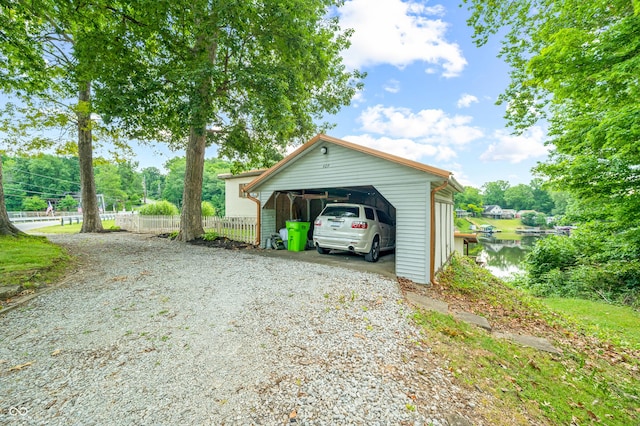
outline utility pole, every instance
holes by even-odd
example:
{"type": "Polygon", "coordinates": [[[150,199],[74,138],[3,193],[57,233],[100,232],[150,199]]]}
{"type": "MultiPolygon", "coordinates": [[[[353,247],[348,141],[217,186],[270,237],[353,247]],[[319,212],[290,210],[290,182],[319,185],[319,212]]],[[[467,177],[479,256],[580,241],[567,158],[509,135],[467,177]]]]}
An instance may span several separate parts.
{"type": "Polygon", "coordinates": [[[143,182],[142,180],[143,188],[143,204],[146,204],[147,200],[147,188],[146,181],[146,177],[143,173],[143,182]]]}

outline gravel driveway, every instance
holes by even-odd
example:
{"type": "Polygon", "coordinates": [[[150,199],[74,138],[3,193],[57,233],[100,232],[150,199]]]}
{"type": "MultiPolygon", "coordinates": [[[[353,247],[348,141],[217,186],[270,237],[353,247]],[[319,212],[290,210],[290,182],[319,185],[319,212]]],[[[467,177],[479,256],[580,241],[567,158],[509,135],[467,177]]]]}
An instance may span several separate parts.
{"type": "Polygon", "coordinates": [[[302,262],[260,256],[250,250],[236,251],[186,245],[150,236],[121,233],[50,236],[51,240],[67,247],[82,259],[76,271],[71,271],[61,285],[0,317],[0,424],[120,425],[237,424],[245,425],[422,424],[447,425],[446,418],[474,406],[452,382],[448,371],[434,367],[425,369],[423,355],[429,357],[429,349],[415,344],[420,337],[408,318],[411,311],[402,299],[396,282],[372,274],[302,262]]]}

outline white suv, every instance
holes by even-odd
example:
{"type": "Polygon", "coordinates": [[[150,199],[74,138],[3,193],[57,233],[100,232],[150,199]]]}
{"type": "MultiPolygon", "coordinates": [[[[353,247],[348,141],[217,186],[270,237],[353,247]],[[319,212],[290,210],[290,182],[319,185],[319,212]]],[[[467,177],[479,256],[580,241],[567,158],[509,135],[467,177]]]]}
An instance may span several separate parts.
{"type": "Polygon", "coordinates": [[[360,204],[334,203],[326,206],[314,222],[313,241],[318,253],[327,254],[331,249],[349,251],[365,255],[365,260],[371,262],[377,262],[381,251],[395,249],[395,224],[392,218],[384,212],[374,207],[360,204]]]}

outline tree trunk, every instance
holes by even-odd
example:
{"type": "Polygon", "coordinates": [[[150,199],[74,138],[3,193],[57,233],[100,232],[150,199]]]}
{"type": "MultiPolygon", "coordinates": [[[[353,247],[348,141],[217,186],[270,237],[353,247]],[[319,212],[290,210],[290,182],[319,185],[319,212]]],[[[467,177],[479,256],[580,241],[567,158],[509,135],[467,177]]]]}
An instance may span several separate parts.
{"type": "Polygon", "coordinates": [[[0,235],[10,235],[14,236],[17,235],[24,233],[18,229],[11,223],[7,213],[4,195],[3,186],[2,158],[0,154],[0,235]]]}
{"type": "Polygon", "coordinates": [[[180,225],[180,230],[177,240],[185,242],[193,240],[204,234],[204,230],[202,224],[202,213],[201,206],[203,175],[206,140],[206,128],[198,129],[191,127],[186,154],[186,166],[184,184],[182,211],[180,225]]]}
{"type": "Polygon", "coordinates": [[[99,214],[99,209],[96,191],[93,167],[92,140],[90,103],[91,95],[91,82],[81,83],[79,93],[79,102],[77,115],[78,121],[78,154],[80,170],[81,196],[83,221],[80,233],[103,232],[102,223],[99,214]]]}

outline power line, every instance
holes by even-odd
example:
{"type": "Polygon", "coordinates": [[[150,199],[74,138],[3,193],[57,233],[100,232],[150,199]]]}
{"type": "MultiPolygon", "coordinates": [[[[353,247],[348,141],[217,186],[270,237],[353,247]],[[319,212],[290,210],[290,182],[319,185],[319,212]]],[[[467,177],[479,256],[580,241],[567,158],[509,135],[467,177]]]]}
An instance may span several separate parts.
{"type": "MultiPolygon", "coordinates": [[[[13,187],[15,188],[7,188],[8,190],[19,191],[23,191],[26,193],[45,195],[49,196],[51,198],[55,197],[59,197],[61,198],[65,196],[64,194],[56,194],[53,192],[42,192],[24,189],[17,187],[13,187]]],[[[25,197],[28,195],[24,195],[25,197]]]]}
{"type": "Polygon", "coordinates": [[[62,182],[70,183],[79,187],[80,187],[80,183],[59,178],[43,175],[33,172],[31,172],[25,169],[8,169],[6,173],[23,173],[31,175],[45,178],[62,182]]]}

